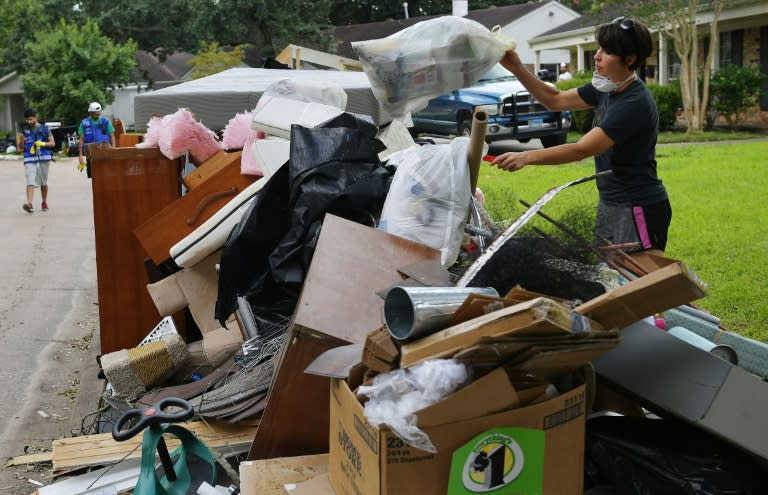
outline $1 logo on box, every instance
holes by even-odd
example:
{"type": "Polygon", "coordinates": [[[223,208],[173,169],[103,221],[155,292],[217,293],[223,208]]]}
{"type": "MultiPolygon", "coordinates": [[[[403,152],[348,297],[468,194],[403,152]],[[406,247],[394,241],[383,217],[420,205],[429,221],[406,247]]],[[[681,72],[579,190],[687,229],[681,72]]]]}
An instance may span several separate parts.
{"type": "Polygon", "coordinates": [[[448,495],[464,495],[480,493],[494,494],[498,492],[506,494],[535,495],[542,494],[545,435],[543,431],[523,428],[496,428],[478,435],[454,452],[451,465],[448,490],[448,495]]]}

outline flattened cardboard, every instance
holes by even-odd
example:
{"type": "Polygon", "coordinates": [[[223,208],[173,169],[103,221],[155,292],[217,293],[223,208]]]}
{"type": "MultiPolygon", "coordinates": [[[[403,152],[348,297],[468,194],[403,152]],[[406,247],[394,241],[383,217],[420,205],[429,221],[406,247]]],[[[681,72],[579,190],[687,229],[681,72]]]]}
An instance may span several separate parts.
{"type": "Polygon", "coordinates": [[[525,336],[529,335],[546,336],[570,335],[571,320],[570,309],[547,298],[538,298],[502,309],[448,328],[408,344],[404,344],[401,349],[401,367],[405,368],[427,359],[442,358],[450,356],[462,349],[474,345],[483,337],[507,335],[525,336]]]}
{"type": "Polygon", "coordinates": [[[674,262],[664,267],[599,296],[577,307],[575,311],[597,321],[607,328],[622,328],[647,317],[705,296],[706,288],[693,271],[680,262],[674,262]]]}
{"type": "Polygon", "coordinates": [[[452,423],[488,415],[493,413],[518,407],[520,399],[504,368],[498,368],[487,375],[477,380],[455,393],[445,398],[438,403],[428,407],[417,413],[417,424],[422,428],[452,423]],[[476,400],[477,396],[486,398],[480,401],[476,400]]]}
{"type": "Polygon", "coordinates": [[[284,458],[278,458],[260,461],[245,461],[240,463],[239,470],[241,495],[285,495],[284,485],[288,483],[300,483],[327,473],[328,455],[323,454],[284,458]]]}
{"type": "MultiPolygon", "coordinates": [[[[552,399],[528,407],[515,409],[468,420],[424,429],[437,449],[436,455],[407,446],[387,428],[376,428],[369,424],[364,417],[363,408],[344,380],[333,379],[331,385],[331,416],[330,447],[328,472],[331,484],[338,495],[446,495],[453,453],[477,435],[497,427],[510,426],[541,431],[544,435],[543,474],[540,493],[544,495],[577,495],[583,493],[585,389],[583,385],[552,399]]],[[[477,402],[486,398],[476,397],[477,402]]]]}

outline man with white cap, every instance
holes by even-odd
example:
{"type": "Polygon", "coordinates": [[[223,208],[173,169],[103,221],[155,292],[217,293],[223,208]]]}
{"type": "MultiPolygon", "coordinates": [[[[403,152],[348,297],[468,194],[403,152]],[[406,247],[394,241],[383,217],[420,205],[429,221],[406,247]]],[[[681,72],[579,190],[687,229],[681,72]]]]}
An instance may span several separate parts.
{"type": "Polygon", "coordinates": [[[87,146],[92,143],[107,143],[112,147],[116,146],[113,123],[107,118],[101,116],[101,105],[97,102],[91,102],[88,109],[89,116],[82,120],[78,129],[79,139],[78,154],[79,152],[79,162],[78,169],[82,172],[83,168],[87,168],[87,177],[91,179],[91,162],[90,158],[87,154],[87,146]]]}
{"type": "Polygon", "coordinates": [[[559,72],[558,81],[566,80],[570,80],[572,79],[572,75],[567,69],[567,65],[565,62],[561,62],[559,68],[559,72]]]}

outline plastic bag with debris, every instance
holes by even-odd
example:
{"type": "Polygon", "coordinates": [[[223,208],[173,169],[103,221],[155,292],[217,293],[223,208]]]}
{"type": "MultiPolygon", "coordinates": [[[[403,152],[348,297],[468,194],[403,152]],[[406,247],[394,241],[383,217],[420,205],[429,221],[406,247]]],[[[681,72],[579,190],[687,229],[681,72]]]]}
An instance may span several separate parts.
{"type": "Polygon", "coordinates": [[[356,52],[371,83],[373,92],[384,108],[395,117],[400,117],[424,107],[429,100],[456,89],[470,86],[503,57],[505,51],[517,46],[513,41],[489,30],[481,24],[463,17],[445,16],[417,23],[386,38],[351,43],[356,52]]]}
{"type": "Polygon", "coordinates": [[[364,412],[367,419],[373,426],[386,425],[400,438],[410,445],[425,451],[435,453],[436,449],[427,435],[416,424],[417,418],[414,413],[436,403],[471,382],[471,368],[458,360],[446,359],[432,359],[408,369],[397,369],[385,374],[377,375],[369,386],[360,386],[357,393],[369,398],[364,407],[364,412]]]}
{"type": "Polygon", "coordinates": [[[441,264],[447,268],[456,261],[461,247],[470,201],[470,183],[467,153],[469,138],[455,138],[450,144],[429,145],[396,153],[390,156],[388,163],[397,165],[397,170],[386,198],[378,226],[379,230],[441,250],[441,264]]]}

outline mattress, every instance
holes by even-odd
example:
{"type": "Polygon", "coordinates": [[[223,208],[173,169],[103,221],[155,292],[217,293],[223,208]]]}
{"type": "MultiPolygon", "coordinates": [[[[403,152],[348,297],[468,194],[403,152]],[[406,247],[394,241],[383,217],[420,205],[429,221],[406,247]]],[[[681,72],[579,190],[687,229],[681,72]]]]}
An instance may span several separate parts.
{"type": "Polygon", "coordinates": [[[290,79],[333,83],[343,88],[348,95],[346,111],[371,116],[378,126],[391,121],[392,117],[384,111],[372,93],[369,80],[363,72],[319,70],[297,70],[242,68],[235,68],[210,76],[154,91],[143,93],[134,97],[134,118],[136,131],[145,132],[150,118],[154,115],[164,115],[176,112],[180,107],[189,108],[206,127],[213,130],[222,130],[236,114],[253,110],[262,94],[271,84],[284,79],[290,79]]]}
{"type": "Polygon", "coordinates": [[[214,252],[223,247],[230,233],[240,220],[254,198],[267,182],[267,178],[262,177],[245,189],[191,233],[170,248],[170,254],[176,264],[181,267],[193,266],[214,252]]]}

